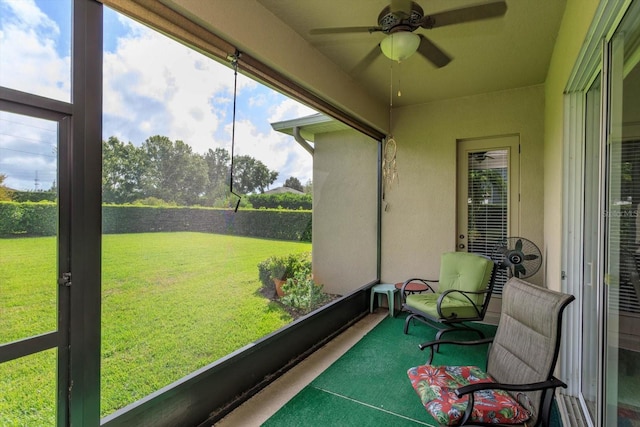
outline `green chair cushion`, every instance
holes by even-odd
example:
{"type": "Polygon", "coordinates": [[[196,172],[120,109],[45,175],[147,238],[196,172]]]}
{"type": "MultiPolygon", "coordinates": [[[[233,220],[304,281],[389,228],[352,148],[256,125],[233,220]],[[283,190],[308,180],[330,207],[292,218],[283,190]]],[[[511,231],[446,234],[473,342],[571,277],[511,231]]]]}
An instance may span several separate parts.
{"type": "MultiPolygon", "coordinates": [[[[437,300],[441,294],[433,293],[425,293],[423,294],[412,294],[407,296],[406,301],[407,306],[422,312],[435,320],[441,319],[436,308],[437,300]]],[[[467,300],[461,301],[453,297],[447,296],[442,300],[441,308],[443,315],[447,318],[451,317],[453,313],[459,318],[477,318],[478,314],[473,304],[467,300]]]]}

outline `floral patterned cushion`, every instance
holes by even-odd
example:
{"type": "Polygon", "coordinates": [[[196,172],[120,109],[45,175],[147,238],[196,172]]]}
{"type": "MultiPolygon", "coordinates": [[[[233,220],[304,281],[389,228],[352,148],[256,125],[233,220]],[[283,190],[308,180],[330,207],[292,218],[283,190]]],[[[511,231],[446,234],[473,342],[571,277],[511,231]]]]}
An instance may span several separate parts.
{"type": "MultiPolygon", "coordinates": [[[[453,425],[459,422],[464,415],[468,400],[467,395],[459,398],[454,393],[455,389],[468,384],[494,382],[492,378],[478,367],[472,366],[439,366],[425,365],[412,368],[408,370],[408,375],[414,388],[428,412],[440,423],[446,425],[453,425]]],[[[471,422],[488,423],[521,424],[530,418],[531,414],[511,396],[508,392],[500,390],[485,390],[474,393],[475,402],[471,422]]]]}

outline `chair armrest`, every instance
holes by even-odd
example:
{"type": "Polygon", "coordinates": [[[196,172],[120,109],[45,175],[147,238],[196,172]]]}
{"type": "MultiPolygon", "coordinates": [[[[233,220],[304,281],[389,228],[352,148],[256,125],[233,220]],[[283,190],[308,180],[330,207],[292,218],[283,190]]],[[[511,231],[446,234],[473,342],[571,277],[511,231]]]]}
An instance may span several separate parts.
{"type": "Polygon", "coordinates": [[[482,390],[493,389],[512,391],[519,391],[521,392],[542,390],[560,387],[566,388],[567,384],[552,376],[549,380],[534,383],[524,384],[514,384],[492,383],[477,383],[464,386],[459,388],[454,391],[457,397],[461,397],[467,394],[482,390]]]}
{"type": "Polygon", "coordinates": [[[444,319],[454,319],[458,316],[454,313],[449,317],[445,316],[441,310],[441,305],[443,301],[446,296],[452,293],[459,293],[465,297],[473,306],[479,318],[482,315],[478,307],[474,301],[472,301],[469,295],[474,295],[487,294],[489,290],[473,291],[466,291],[455,289],[450,289],[443,292],[438,298],[436,308],[439,316],[444,319]]]}
{"type": "Polygon", "coordinates": [[[461,345],[466,346],[473,345],[492,344],[494,337],[484,338],[484,339],[468,341],[444,340],[436,340],[428,342],[423,343],[418,346],[420,350],[429,349],[430,353],[427,364],[431,364],[433,360],[434,354],[434,347],[438,348],[439,345],[444,344],[461,345]]]}
{"type": "Polygon", "coordinates": [[[464,425],[471,417],[475,401],[474,396],[475,391],[496,389],[510,391],[518,391],[522,392],[544,390],[544,397],[541,409],[539,415],[543,421],[542,425],[548,425],[544,420],[548,420],[551,408],[551,404],[553,393],[548,393],[548,390],[554,390],[558,387],[567,388],[566,384],[553,376],[548,380],[536,383],[522,384],[483,383],[470,384],[459,388],[454,391],[457,397],[468,395],[468,401],[462,421],[459,425],[464,425]]]}

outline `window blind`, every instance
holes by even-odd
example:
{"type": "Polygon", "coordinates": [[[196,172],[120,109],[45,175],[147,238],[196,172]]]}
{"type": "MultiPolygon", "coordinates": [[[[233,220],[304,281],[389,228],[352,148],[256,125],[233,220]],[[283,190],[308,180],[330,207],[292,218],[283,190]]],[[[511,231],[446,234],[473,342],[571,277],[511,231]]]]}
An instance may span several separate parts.
{"type": "MultiPolygon", "coordinates": [[[[468,251],[491,257],[497,245],[507,237],[508,227],[508,196],[509,192],[508,171],[508,149],[499,149],[501,150],[468,152],[468,198],[467,203],[468,233],[468,251]]],[[[493,293],[500,294],[507,279],[506,271],[501,269],[498,273],[493,293]]]]}
{"type": "Polygon", "coordinates": [[[609,221],[618,221],[619,235],[610,234],[610,247],[615,247],[618,253],[616,257],[619,264],[619,288],[610,288],[609,297],[609,305],[625,312],[640,314],[640,216],[640,140],[622,142],[620,164],[620,199],[611,201],[610,216],[609,221]],[[618,241],[613,240],[618,237],[618,241]]]}

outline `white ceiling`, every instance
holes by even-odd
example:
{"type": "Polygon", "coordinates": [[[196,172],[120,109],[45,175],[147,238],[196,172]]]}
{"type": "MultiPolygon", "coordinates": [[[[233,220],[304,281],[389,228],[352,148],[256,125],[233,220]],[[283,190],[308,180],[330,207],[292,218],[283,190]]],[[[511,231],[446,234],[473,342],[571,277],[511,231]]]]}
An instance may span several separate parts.
{"type": "MultiPolygon", "coordinates": [[[[393,94],[397,93],[398,81],[402,95],[393,99],[393,107],[460,97],[540,84],[544,82],[556,37],[565,7],[565,0],[507,0],[507,11],[504,17],[431,29],[417,29],[417,33],[423,34],[454,59],[447,66],[438,69],[417,53],[399,65],[381,55],[366,69],[356,76],[352,71],[369,52],[374,49],[384,36],[382,32],[321,35],[310,35],[309,30],[315,28],[357,26],[376,26],[379,12],[389,4],[389,0],[258,0],[258,2],[289,26],[319,51],[364,86],[368,92],[385,102],[390,102],[390,82],[394,81],[393,94]]],[[[486,3],[481,0],[416,0],[426,15],[467,6],[486,3]]]]}

